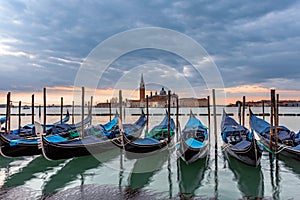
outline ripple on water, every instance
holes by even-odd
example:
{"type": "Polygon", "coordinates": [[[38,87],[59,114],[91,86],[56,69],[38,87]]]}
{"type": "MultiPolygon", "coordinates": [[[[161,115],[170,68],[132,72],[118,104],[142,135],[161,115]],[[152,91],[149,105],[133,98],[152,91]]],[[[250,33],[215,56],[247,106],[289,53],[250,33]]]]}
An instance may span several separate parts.
{"type": "MultiPolygon", "coordinates": [[[[184,199],[179,193],[176,197],[169,198],[168,193],[164,193],[152,192],[147,190],[139,189],[132,189],[124,187],[118,187],[107,185],[102,185],[91,184],[79,186],[45,196],[40,196],[39,192],[27,187],[21,186],[9,188],[1,189],[0,192],[0,199],[14,199],[31,200],[35,199],[52,200],[60,200],[64,199],[80,200],[84,199],[95,200],[104,199],[115,200],[126,199],[142,200],[165,199],[171,199],[175,200],[180,199],[184,199]]],[[[192,199],[200,200],[217,199],[215,198],[209,198],[205,196],[196,196],[192,199]]]]}

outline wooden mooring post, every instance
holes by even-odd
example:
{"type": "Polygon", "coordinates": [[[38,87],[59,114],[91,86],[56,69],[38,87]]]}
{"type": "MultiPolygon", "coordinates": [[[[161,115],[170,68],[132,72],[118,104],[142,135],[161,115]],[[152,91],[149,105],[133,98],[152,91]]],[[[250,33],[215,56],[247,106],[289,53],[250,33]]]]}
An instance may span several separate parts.
{"type": "Polygon", "coordinates": [[[7,97],[6,112],[6,116],[5,131],[6,133],[10,134],[10,107],[11,97],[11,93],[9,92],[7,93],[7,97]]]}
{"type": "Polygon", "coordinates": [[[60,121],[62,125],[63,113],[63,97],[61,97],[60,111],[60,121]]]}
{"type": "Polygon", "coordinates": [[[81,129],[81,137],[83,138],[85,137],[84,132],[84,109],[85,105],[84,107],[85,101],[85,89],[86,88],[82,87],[82,102],[81,109],[82,107],[81,112],[81,126],[82,124],[81,129]]]}
{"type": "Polygon", "coordinates": [[[247,97],[243,96],[242,112],[242,126],[245,126],[245,110],[246,98],[247,97]]]}
{"type": "Polygon", "coordinates": [[[74,124],[74,101],[72,101],[72,124],[74,124]]]}
{"type": "Polygon", "coordinates": [[[213,107],[214,123],[214,130],[215,146],[215,153],[217,154],[218,145],[217,136],[217,124],[216,109],[216,102],[215,89],[212,89],[213,103],[213,107]]]}
{"type": "Polygon", "coordinates": [[[123,102],[122,97],[122,90],[119,90],[119,109],[120,113],[119,120],[119,127],[121,138],[121,143],[124,148],[124,143],[123,136],[124,132],[123,134],[123,128],[122,113],[122,100],[123,102]]]}
{"type": "Polygon", "coordinates": [[[147,116],[146,123],[146,133],[148,133],[149,118],[149,98],[147,94],[146,97],[146,118],[147,116]]]}
{"type": "Polygon", "coordinates": [[[110,100],[109,105],[109,114],[110,118],[109,116],[110,122],[112,119],[112,111],[111,107],[112,109],[111,102],[110,100]]]}
{"type": "Polygon", "coordinates": [[[275,90],[273,89],[271,89],[271,100],[270,115],[270,139],[269,144],[270,142],[269,148],[272,149],[273,147],[273,141],[272,137],[273,138],[274,123],[273,119],[274,121],[274,112],[275,104],[274,106],[275,102],[275,90]]]}
{"type": "Polygon", "coordinates": [[[176,102],[176,142],[180,141],[179,140],[179,99],[177,95],[176,102]]]}
{"type": "Polygon", "coordinates": [[[171,117],[171,92],[169,89],[168,94],[168,142],[169,144],[171,140],[170,131],[171,117]]]}
{"type": "Polygon", "coordinates": [[[279,94],[276,94],[276,103],[277,107],[276,105],[277,115],[277,126],[279,126],[279,94]]]}
{"type": "Polygon", "coordinates": [[[41,120],[41,105],[39,105],[39,120],[41,120]]]}
{"type": "Polygon", "coordinates": [[[46,120],[46,114],[47,116],[46,109],[46,88],[43,88],[43,101],[44,107],[44,111],[43,115],[44,113],[43,119],[44,117],[43,121],[44,119],[43,132],[44,133],[46,133],[46,123],[47,125],[46,120]]]}
{"type": "Polygon", "coordinates": [[[20,134],[21,124],[21,101],[19,101],[18,112],[18,128],[20,134]]]}
{"type": "Polygon", "coordinates": [[[93,96],[91,96],[90,103],[90,109],[89,113],[90,115],[90,123],[88,124],[92,125],[93,113],[92,115],[93,103],[93,96]]]}
{"type": "Polygon", "coordinates": [[[119,105],[120,119],[123,124],[122,120],[123,122],[122,109],[122,90],[119,90],[119,105]]]}
{"type": "Polygon", "coordinates": [[[215,197],[218,197],[218,149],[217,132],[217,126],[216,109],[216,100],[215,89],[212,89],[213,106],[214,123],[214,130],[215,146],[215,163],[214,161],[215,167],[215,172],[214,174],[215,178],[214,176],[215,182],[215,197]]]}
{"type": "Polygon", "coordinates": [[[263,120],[265,120],[265,103],[263,99],[262,101],[262,112],[263,120]]]}
{"type": "Polygon", "coordinates": [[[242,125],[242,118],[241,115],[242,117],[241,110],[242,104],[239,100],[238,102],[238,116],[239,124],[242,125]]]}
{"type": "MultiPolygon", "coordinates": [[[[278,102],[276,98],[275,97],[275,90],[273,95],[274,95],[273,99],[274,97],[274,118],[275,130],[274,132],[275,136],[274,134],[275,138],[275,152],[279,151],[278,150],[278,128],[277,130],[278,124],[278,102]]],[[[279,100],[279,96],[277,96],[278,98],[279,100]]]]}
{"type": "Polygon", "coordinates": [[[35,116],[34,109],[34,94],[32,94],[32,99],[31,108],[32,114],[30,115],[32,115],[31,119],[31,123],[34,124],[34,114],[35,116]]]}
{"type": "Polygon", "coordinates": [[[210,96],[207,96],[207,111],[208,115],[207,113],[208,119],[207,118],[208,122],[208,124],[209,138],[208,136],[209,142],[209,147],[211,144],[211,136],[210,138],[211,130],[211,118],[210,103],[210,96]]]}

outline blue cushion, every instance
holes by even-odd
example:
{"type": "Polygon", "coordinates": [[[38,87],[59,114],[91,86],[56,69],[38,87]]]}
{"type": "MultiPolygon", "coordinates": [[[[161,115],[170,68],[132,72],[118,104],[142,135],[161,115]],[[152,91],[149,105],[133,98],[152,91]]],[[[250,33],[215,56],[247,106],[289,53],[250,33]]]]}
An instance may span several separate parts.
{"type": "Polygon", "coordinates": [[[145,145],[150,144],[156,144],[160,143],[160,141],[153,138],[150,138],[146,137],[146,138],[139,140],[134,141],[133,143],[136,144],[140,144],[144,145],[147,144],[145,145]]]}
{"type": "Polygon", "coordinates": [[[21,144],[36,144],[38,143],[38,139],[23,139],[19,140],[10,140],[10,146],[15,146],[21,144]]]}
{"type": "Polygon", "coordinates": [[[52,135],[50,136],[46,136],[45,139],[50,142],[54,143],[66,141],[67,139],[62,137],[59,135],[52,135]]]}
{"type": "Polygon", "coordinates": [[[193,138],[190,138],[186,140],[185,143],[189,146],[193,148],[200,148],[204,145],[203,142],[201,142],[193,138]]]}

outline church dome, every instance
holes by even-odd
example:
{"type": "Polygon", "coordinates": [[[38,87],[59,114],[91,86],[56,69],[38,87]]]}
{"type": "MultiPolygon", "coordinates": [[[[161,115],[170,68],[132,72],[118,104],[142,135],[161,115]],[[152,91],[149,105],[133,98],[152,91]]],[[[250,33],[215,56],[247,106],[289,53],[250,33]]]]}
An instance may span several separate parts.
{"type": "Polygon", "coordinates": [[[160,95],[167,95],[166,91],[165,90],[163,86],[160,92],[160,95]]]}

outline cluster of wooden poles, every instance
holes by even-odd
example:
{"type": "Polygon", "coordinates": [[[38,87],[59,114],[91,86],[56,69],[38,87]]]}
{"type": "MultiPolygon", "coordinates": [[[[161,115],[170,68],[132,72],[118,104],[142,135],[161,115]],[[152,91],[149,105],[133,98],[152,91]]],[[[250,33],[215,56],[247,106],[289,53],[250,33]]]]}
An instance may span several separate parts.
{"type": "MultiPolygon", "coordinates": [[[[279,123],[278,112],[278,108],[279,94],[276,94],[274,89],[271,89],[271,99],[270,122],[270,149],[273,149],[272,143],[271,141],[274,134],[275,140],[274,150],[277,151],[278,149],[278,137],[277,128],[279,123]]],[[[6,117],[6,121],[5,130],[8,134],[11,129],[11,94],[12,93],[8,92],[7,96],[6,117]]],[[[216,105],[215,89],[212,89],[213,108],[214,126],[215,148],[217,152],[218,145],[217,140],[217,134],[216,105]]],[[[246,98],[244,95],[243,98],[242,103],[238,105],[238,113],[239,123],[243,126],[245,126],[245,114],[246,98]]],[[[46,88],[43,88],[43,114],[44,112],[43,119],[44,125],[47,125],[46,118],[46,88]]],[[[207,105],[208,127],[211,128],[211,123],[210,96],[207,96],[207,105]]],[[[85,93],[85,89],[86,88],[82,87],[82,102],[81,119],[82,125],[84,122],[84,111],[85,93]]],[[[179,100],[177,97],[176,102],[176,132],[178,132],[179,116],[179,100]]],[[[149,98],[146,94],[146,114],[147,118],[146,127],[146,131],[148,131],[149,115],[149,98]]],[[[120,113],[119,115],[121,122],[123,118],[122,107],[122,92],[120,89],[119,94],[119,99],[120,113]]],[[[34,108],[35,105],[34,100],[34,94],[32,94],[31,110],[32,124],[34,124],[34,115],[35,117],[34,108]]],[[[18,126],[21,129],[21,101],[19,101],[18,126]]],[[[61,97],[60,117],[61,122],[63,118],[63,97],[61,97]]],[[[262,101],[262,116],[265,121],[265,108],[264,101],[262,101]]],[[[74,101],[72,101],[72,124],[74,124],[74,101]]],[[[109,116],[111,121],[111,102],[107,102],[109,109],[109,116]]],[[[168,92],[168,102],[171,102],[171,89],[168,92]]],[[[93,96],[91,96],[91,100],[87,103],[92,107],[93,103],[93,96]]],[[[171,105],[172,104],[168,103],[168,113],[171,114],[171,105]]],[[[41,118],[41,105],[39,105],[39,118],[41,118]]],[[[168,126],[168,130],[170,130],[170,118],[169,116],[168,126]]],[[[46,132],[46,127],[47,126],[43,126],[44,130],[42,131],[46,132]]],[[[84,133],[83,129],[84,126],[82,126],[82,133],[84,133]]],[[[170,133],[168,138],[170,141],[170,133]]],[[[124,112],[124,119],[125,117],[125,110],[124,112]]],[[[177,136],[177,142],[178,140],[178,133],[177,136]]],[[[92,113],[90,117],[92,118],[92,113]]],[[[89,111],[92,112],[92,109],[89,111]]]]}
{"type": "MultiPolygon", "coordinates": [[[[6,116],[5,130],[6,134],[11,132],[11,108],[12,104],[11,97],[11,92],[7,92],[6,116]]],[[[47,117],[46,107],[47,103],[46,102],[46,88],[43,88],[43,114],[44,112],[43,118],[43,122],[44,126],[43,127],[43,131],[45,134],[46,130],[46,126],[47,122],[46,115],[47,117]]],[[[85,95],[85,90],[83,86],[82,88],[82,103],[81,108],[82,106],[81,115],[81,121],[83,125],[84,123],[84,105],[85,99],[84,101],[85,95]]],[[[31,111],[32,111],[31,116],[32,117],[31,122],[32,124],[36,123],[34,118],[35,114],[34,109],[35,105],[35,101],[34,94],[32,94],[31,111]]],[[[21,126],[21,109],[22,105],[20,100],[18,103],[18,127],[20,130],[21,126]]],[[[93,103],[93,96],[91,96],[91,100],[88,103],[89,110],[90,114],[90,125],[92,122],[92,108],[91,110],[93,103]]],[[[60,121],[62,124],[63,116],[63,97],[61,97],[60,114],[60,121]]],[[[74,101],[72,101],[72,115],[71,113],[72,119],[72,124],[74,124],[74,101]]],[[[39,105],[39,118],[41,118],[41,105],[39,105]]],[[[83,132],[84,134],[83,128],[84,130],[84,126],[82,126],[82,134],[83,132]]],[[[110,115],[110,121],[111,119],[111,113],[110,115]]],[[[111,111],[111,106],[110,108],[110,113],[111,111]]]]}
{"type": "MultiPolygon", "coordinates": [[[[274,150],[275,150],[276,153],[278,150],[278,131],[277,127],[279,126],[279,94],[276,94],[276,93],[275,89],[271,89],[270,92],[271,92],[270,97],[271,95],[270,108],[270,144],[269,149],[274,150]],[[275,143],[273,148],[273,145],[272,138],[275,137],[275,143]]],[[[243,96],[243,100],[241,104],[238,105],[238,112],[239,124],[243,126],[245,126],[245,112],[246,98],[247,97],[243,96]]],[[[265,108],[264,101],[262,101],[262,116],[264,121],[265,119],[266,114],[265,112],[265,108]]],[[[250,109],[250,106],[247,107],[250,109]]],[[[250,112],[249,115],[250,117],[250,112]]]]}

